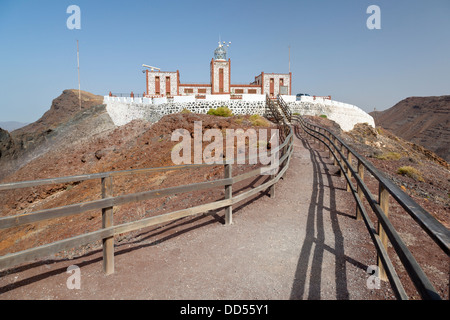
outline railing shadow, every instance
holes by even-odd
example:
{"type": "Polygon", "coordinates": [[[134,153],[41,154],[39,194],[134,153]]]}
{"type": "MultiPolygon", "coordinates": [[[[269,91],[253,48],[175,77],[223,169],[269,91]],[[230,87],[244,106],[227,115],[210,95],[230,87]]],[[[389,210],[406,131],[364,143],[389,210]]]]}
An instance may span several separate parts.
{"type": "MultiPolygon", "coordinates": [[[[132,237],[138,240],[127,241],[115,244],[115,257],[120,255],[144,248],[153,246],[175,238],[194,230],[216,223],[225,224],[224,211],[224,207],[194,216],[181,218],[167,223],[162,226],[151,227],[142,229],[132,237]],[[171,232],[176,229],[176,232],[171,232]]],[[[28,277],[18,281],[0,287],[0,295],[10,291],[66,272],[68,261],[80,260],[75,263],[79,268],[103,261],[102,253],[102,249],[96,249],[70,259],[66,258],[58,259],[48,259],[22,265],[0,272],[0,279],[10,274],[22,272],[31,269],[53,264],[59,264],[63,266],[52,270],[28,277]]],[[[268,195],[268,190],[265,190],[247,199],[233,208],[234,215],[239,213],[249,205],[261,198],[268,195]]],[[[246,185],[236,190],[238,192],[248,188],[254,188],[258,182],[263,183],[264,177],[259,176],[246,185]]]]}
{"type": "Polygon", "coordinates": [[[349,216],[346,214],[338,211],[336,205],[336,189],[333,183],[332,176],[326,172],[327,164],[319,152],[312,147],[307,139],[302,135],[300,129],[296,128],[295,134],[297,138],[300,139],[304,147],[310,151],[310,158],[313,168],[313,185],[310,204],[307,213],[306,232],[305,237],[297,265],[294,281],[291,292],[290,299],[305,299],[317,300],[322,298],[322,269],[325,250],[335,256],[335,291],[336,299],[341,300],[349,300],[349,295],[347,284],[346,263],[350,263],[361,269],[366,270],[367,266],[345,255],[342,231],[339,226],[338,215],[349,216]],[[325,243],[324,220],[324,216],[328,210],[334,237],[334,247],[331,247],[325,243]],[[328,184],[329,192],[329,205],[327,206],[325,202],[325,193],[324,178],[328,184]],[[306,294],[306,288],[309,288],[306,294]]]}

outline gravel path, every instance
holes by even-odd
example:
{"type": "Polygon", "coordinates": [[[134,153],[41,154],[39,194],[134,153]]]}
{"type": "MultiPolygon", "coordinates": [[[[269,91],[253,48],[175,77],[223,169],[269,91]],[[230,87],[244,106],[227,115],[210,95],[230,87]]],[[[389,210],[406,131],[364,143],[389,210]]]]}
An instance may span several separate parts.
{"type": "Polygon", "coordinates": [[[337,168],[333,167],[325,152],[318,152],[318,145],[299,136],[295,141],[294,153],[286,177],[276,185],[275,198],[270,198],[265,194],[250,202],[233,209],[233,225],[223,225],[223,211],[180,220],[156,229],[143,230],[139,240],[116,244],[115,273],[107,276],[102,273],[102,253],[98,251],[70,260],[58,261],[50,260],[21,267],[0,276],[0,299],[214,299],[282,299],[394,299],[389,283],[382,283],[380,289],[368,289],[367,284],[370,275],[366,271],[368,266],[376,264],[376,254],[363,222],[354,220],[355,205],[350,194],[346,192],[344,180],[336,175],[337,168]],[[68,289],[66,283],[70,274],[65,272],[70,265],[80,266],[81,289],[68,289]]]}

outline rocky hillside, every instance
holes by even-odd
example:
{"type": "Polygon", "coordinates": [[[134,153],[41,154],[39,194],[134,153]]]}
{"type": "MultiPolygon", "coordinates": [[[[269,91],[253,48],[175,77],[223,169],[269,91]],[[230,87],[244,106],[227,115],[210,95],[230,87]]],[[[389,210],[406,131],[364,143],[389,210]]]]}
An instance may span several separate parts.
{"type": "Polygon", "coordinates": [[[85,91],[81,91],[81,98],[82,102],[80,110],[78,95],[78,90],[64,90],[60,96],[54,99],[49,110],[37,121],[19,129],[9,132],[0,128],[0,179],[1,179],[12,173],[33,159],[35,159],[49,151],[57,149],[61,146],[67,146],[73,143],[79,143],[83,140],[100,133],[114,129],[115,127],[102,105],[103,97],[85,91]]]}
{"type": "Polygon", "coordinates": [[[450,161],[450,95],[445,96],[417,97],[410,97],[401,101],[389,109],[384,111],[370,113],[375,120],[377,126],[380,126],[390,131],[400,137],[420,145],[434,152],[448,162],[450,161]]]}
{"type": "MultiPolygon", "coordinates": [[[[327,128],[340,137],[358,153],[370,161],[377,169],[386,174],[411,197],[446,227],[450,227],[450,166],[446,161],[431,151],[419,145],[398,137],[391,132],[380,127],[374,128],[365,124],[357,124],[350,132],[343,132],[337,124],[330,120],[318,117],[307,117],[313,122],[320,126],[327,128]]],[[[377,194],[377,187],[375,183],[373,194],[377,194]]]]}
{"type": "MultiPolygon", "coordinates": [[[[103,105],[95,105],[78,112],[74,112],[63,121],[57,117],[44,116],[40,123],[30,125],[27,131],[21,131],[22,135],[32,134],[30,127],[36,127],[43,136],[32,158],[22,161],[20,168],[13,170],[2,179],[0,183],[31,180],[111,171],[168,166],[173,165],[171,158],[171,151],[178,142],[171,140],[172,133],[177,129],[185,129],[193,134],[194,121],[202,121],[203,130],[215,128],[223,131],[227,128],[235,128],[265,127],[273,125],[264,119],[244,116],[221,117],[203,114],[181,113],[165,116],[155,124],[142,120],[135,120],[123,126],[117,127],[113,125],[103,105]]],[[[0,216],[13,215],[97,199],[101,196],[100,179],[81,182],[20,189],[0,192],[0,216]]],[[[79,215],[4,230],[0,237],[0,254],[19,250],[98,229],[101,224],[101,214],[97,212],[87,212],[79,215]],[[65,228],[69,223],[71,228],[65,228]]],[[[223,166],[212,166],[205,168],[199,168],[142,174],[125,175],[114,179],[114,196],[221,178],[223,174],[223,166]]],[[[176,209],[188,207],[213,199],[223,197],[223,189],[219,187],[218,191],[196,192],[149,200],[142,203],[133,203],[115,208],[114,219],[115,223],[131,221],[176,209]]],[[[2,137],[3,148],[5,157],[21,159],[18,151],[27,150],[15,147],[16,132],[10,135],[6,132],[2,137]]],[[[64,101],[65,96],[71,101],[71,92],[65,92],[53,105],[70,104],[64,101]]],[[[233,168],[234,175],[255,167],[249,165],[233,168]]]]}

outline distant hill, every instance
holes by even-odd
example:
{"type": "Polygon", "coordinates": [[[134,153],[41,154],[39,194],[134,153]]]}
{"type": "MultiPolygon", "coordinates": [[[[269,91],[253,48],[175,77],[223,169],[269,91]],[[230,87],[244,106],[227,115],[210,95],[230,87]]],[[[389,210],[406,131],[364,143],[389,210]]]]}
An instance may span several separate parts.
{"type": "Polygon", "coordinates": [[[51,130],[64,123],[82,111],[89,110],[92,106],[101,105],[103,102],[103,96],[96,95],[85,91],[81,91],[81,110],[80,108],[78,90],[72,89],[67,89],[62,92],[62,94],[53,100],[50,109],[37,121],[17,130],[15,133],[16,136],[20,136],[26,134],[34,134],[38,132],[51,130]]]}
{"type": "Polygon", "coordinates": [[[0,128],[4,130],[6,130],[10,132],[14,130],[18,129],[27,125],[29,123],[25,123],[14,121],[8,121],[4,122],[0,122],[0,128]]]}
{"type": "Polygon", "coordinates": [[[379,112],[375,111],[370,113],[374,119],[377,126],[380,126],[392,132],[396,135],[400,137],[420,145],[434,152],[448,162],[450,162],[450,95],[444,96],[414,97],[406,98],[389,109],[379,112]]]}
{"type": "Polygon", "coordinates": [[[81,110],[79,102],[78,90],[70,89],[62,91],[62,94],[53,100],[50,109],[37,121],[10,132],[7,129],[0,126],[0,179],[13,172],[30,161],[52,149],[56,149],[61,146],[66,146],[85,137],[107,130],[111,130],[115,127],[104,109],[103,102],[103,96],[95,95],[89,92],[81,91],[81,110]]]}

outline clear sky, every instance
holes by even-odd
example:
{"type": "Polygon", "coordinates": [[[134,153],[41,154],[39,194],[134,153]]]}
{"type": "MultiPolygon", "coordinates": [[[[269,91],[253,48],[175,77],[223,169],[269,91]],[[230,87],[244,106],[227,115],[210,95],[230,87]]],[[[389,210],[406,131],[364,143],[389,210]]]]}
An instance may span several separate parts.
{"type": "Polygon", "coordinates": [[[157,66],[165,71],[180,71],[181,83],[209,83],[209,64],[220,36],[223,41],[232,41],[228,56],[231,60],[231,83],[249,84],[261,72],[288,73],[289,45],[293,77],[292,93],[308,93],[321,96],[331,95],[334,100],[355,104],[367,112],[386,109],[408,96],[450,95],[450,0],[417,1],[409,0],[314,0],[268,1],[264,0],[212,1],[126,1],[42,0],[38,1],[0,0],[0,121],[34,122],[41,117],[64,89],[78,89],[76,43],[79,39],[80,59],[81,89],[104,96],[110,92],[145,92],[145,81],[142,64],[157,66]],[[70,15],[66,12],[68,5],[78,5],[81,11],[81,30],[68,30],[66,22],[70,15]],[[370,5],[378,5],[381,11],[380,20],[381,29],[369,30],[365,23],[371,15],[365,12],[370,5]]]}

